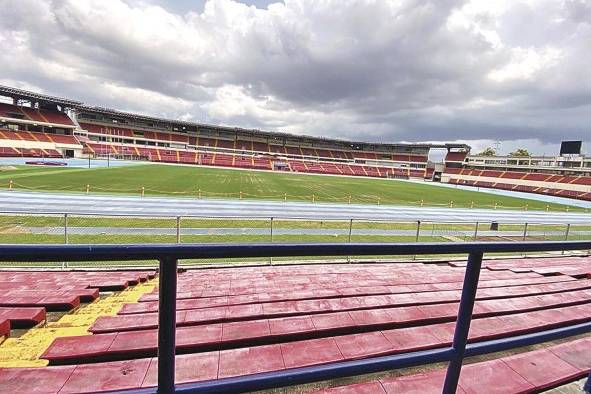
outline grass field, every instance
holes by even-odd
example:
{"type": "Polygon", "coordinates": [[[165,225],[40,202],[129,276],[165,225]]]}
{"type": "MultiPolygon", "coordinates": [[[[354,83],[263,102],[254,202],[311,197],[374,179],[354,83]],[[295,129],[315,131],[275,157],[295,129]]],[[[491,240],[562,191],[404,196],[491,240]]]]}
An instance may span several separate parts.
{"type": "MultiPolygon", "coordinates": [[[[14,189],[85,192],[88,184],[92,193],[110,193],[140,195],[143,187],[146,195],[170,195],[192,197],[217,198],[274,199],[279,200],[327,202],[412,205],[442,206],[486,208],[492,207],[522,209],[544,210],[548,207],[552,210],[566,210],[566,205],[550,204],[530,199],[502,196],[485,193],[393,180],[296,174],[166,165],[139,165],[135,166],[108,168],[47,168],[19,166],[14,169],[0,170],[0,187],[7,188],[11,179],[14,189]]],[[[569,210],[579,211],[583,208],[569,207],[569,210]]]]}

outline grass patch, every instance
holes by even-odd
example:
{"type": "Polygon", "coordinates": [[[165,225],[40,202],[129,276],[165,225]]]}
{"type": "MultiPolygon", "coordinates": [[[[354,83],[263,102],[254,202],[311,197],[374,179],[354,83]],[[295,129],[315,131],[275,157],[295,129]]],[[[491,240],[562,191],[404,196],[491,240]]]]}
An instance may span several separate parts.
{"type": "MultiPolygon", "coordinates": [[[[424,206],[459,207],[492,208],[496,204],[498,208],[524,209],[527,204],[529,210],[545,210],[547,206],[552,210],[567,210],[565,205],[547,203],[530,199],[496,195],[475,191],[462,190],[394,180],[254,171],[154,164],[106,168],[42,168],[32,168],[25,166],[0,172],[0,187],[8,188],[9,179],[13,179],[13,188],[29,190],[85,192],[88,184],[92,193],[115,193],[139,196],[143,186],[146,195],[161,196],[182,196],[196,198],[200,195],[204,198],[235,198],[256,199],[302,201],[328,202],[378,204],[420,205],[422,199],[424,206]]],[[[581,211],[585,209],[571,206],[568,210],[581,211]]]]}

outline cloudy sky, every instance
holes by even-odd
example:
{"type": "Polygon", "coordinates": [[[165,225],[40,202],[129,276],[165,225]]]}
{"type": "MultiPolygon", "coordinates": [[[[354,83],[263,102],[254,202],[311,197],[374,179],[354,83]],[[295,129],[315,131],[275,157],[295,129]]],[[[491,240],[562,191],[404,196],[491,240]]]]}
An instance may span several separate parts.
{"type": "Polygon", "coordinates": [[[466,141],[479,149],[500,140],[502,152],[524,146],[536,153],[556,154],[561,139],[583,139],[591,147],[591,0],[287,0],[280,2],[269,0],[0,0],[0,83],[80,100],[86,103],[159,116],[244,127],[381,142],[410,141],[466,141]]]}

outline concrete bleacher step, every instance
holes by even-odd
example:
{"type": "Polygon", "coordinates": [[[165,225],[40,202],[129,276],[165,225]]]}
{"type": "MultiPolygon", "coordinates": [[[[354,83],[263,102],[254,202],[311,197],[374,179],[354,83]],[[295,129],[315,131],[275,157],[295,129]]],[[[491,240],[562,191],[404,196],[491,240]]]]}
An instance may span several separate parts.
{"type": "Polygon", "coordinates": [[[131,283],[140,283],[155,275],[155,271],[114,271],[94,272],[72,271],[0,271],[0,308],[20,308],[41,307],[49,311],[68,311],[80,306],[81,302],[90,302],[98,298],[100,291],[114,289],[123,289],[131,283]]]}
{"type": "MultiPolygon", "coordinates": [[[[375,325],[357,325],[349,313],[340,313],[275,319],[184,327],[177,328],[177,353],[184,353],[297,341],[304,350],[308,340],[336,336],[338,342],[343,341],[351,350],[354,345],[359,347],[352,350],[349,356],[355,358],[412,351],[443,346],[450,343],[456,323],[451,322],[402,328],[392,328],[385,322],[375,325]],[[380,326],[381,331],[374,331],[380,326]]],[[[95,361],[136,358],[155,355],[157,346],[157,329],[99,334],[56,339],[41,357],[54,365],[95,361]]],[[[507,336],[523,334],[566,325],[591,321],[591,303],[575,306],[475,319],[472,325],[469,337],[471,341],[492,339],[507,336]]]]}
{"type": "Polygon", "coordinates": [[[0,343],[7,337],[9,336],[11,328],[10,322],[11,321],[6,318],[0,317],[0,343]]]}
{"type": "Polygon", "coordinates": [[[44,308],[40,307],[25,308],[17,307],[19,308],[7,307],[0,307],[0,321],[5,320],[10,322],[10,328],[27,328],[32,327],[42,322],[46,319],[46,312],[44,308]]]}
{"type": "Polygon", "coordinates": [[[73,296],[79,298],[81,302],[90,302],[99,297],[99,289],[95,288],[87,289],[77,289],[79,288],[68,289],[63,287],[59,287],[59,290],[31,289],[31,287],[24,289],[9,289],[6,285],[1,287],[4,292],[0,297],[0,304],[1,300],[8,296],[12,298],[31,297],[31,296],[44,297],[51,297],[64,296],[68,297],[73,296]]]}
{"type": "Polygon", "coordinates": [[[49,311],[65,311],[70,310],[80,305],[80,297],[63,293],[59,294],[37,296],[32,294],[22,295],[24,294],[14,295],[10,291],[6,294],[0,295],[0,307],[35,307],[37,306],[46,308],[49,311]]]}
{"type": "Polygon", "coordinates": [[[30,290],[57,291],[68,291],[69,294],[78,294],[84,297],[91,297],[96,291],[121,290],[130,285],[134,285],[145,281],[154,277],[155,271],[107,271],[95,272],[73,271],[0,271],[0,290],[13,290],[17,291],[30,290]]]}
{"type": "MultiPolygon", "coordinates": [[[[273,290],[257,292],[255,288],[251,293],[236,295],[202,296],[203,290],[177,292],[177,299],[200,299],[203,307],[246,304],[262,302],[269,302],[281,300],[290,301],[308,299],[344,297],[358,295],[376,295],[451,290],[458,290],[462,288],[463,281],[452,282],[397,285],[376,285],[363,287],[354,285],[345,285],[333,289],[308,287],[304,290],[294,290],[287,292],[273,290]]],[[[555,283],[577,280],[569,276],[535,277],[516,277],[512,275],[515,279],[492,279],[479,281],[479,288],[500,287],[505,287],[532,284],[555,283]]],[[[157,291],[143,295],[139,302],[157,304],[159,295],[157,291]]]]}
{"type": "Polygon", "coordinates": [[[496,261],[488,261],[484,263],[483,267],[497,272],[507,270],[517,273],[536,273],[544,275],[567,275],[575,277],[587,277],[591,278],[591,259],[588,257],[570,257],[566,258],[543,258],[515,259],[496,261]]]}
{"type": "MultiPolygon", "coordinates": [[[[429,291],[418,292],[414,290],[412,291],[405,286],[400,288],[392,287],[389,293],[377,295],[369,295],[363,297],[355,296],[359,292],[351,292],[351,296],[338,296],[342,300],[348,300],[354,303],[363,303],[368,306],[383,306],[416,305],[437,302],[447,302],[458,301],[461,294],[461,290],[445,290],[437,292],[429,291]],[[392,300],[392,304],[383,304],[384,296],[392,300]]],[[[477,294],[477,299],[489,299],[550,293],[591,288],[591,280],[573,281],[561,283],[550,283],[518,285],[512,287],[490,288],[480,288],[477,294]]],[[[273,304],[261,302],[258,298],[258,303],[252,298],[237,304],[230,298],[187,299],[177,300],[177,310],[187,310],[221,306],[262,304],[264,309],[266,305],[273,304]]],[[[158,302],[142,302],[123,306],[119,315],[132,314],[140,314],[158,311],[158,302]]],[[[297,297],[286,295],[286,299],[277,302],[304,301],[315,302],[320,298],[316,291],[301,292],[297,297]]],[[[276,298],[280,299],[285,295],[281,294],[276,298]]],[[[338,297],[333,296],[328,298],[332,300],[338,297]]]]}
{"type": "MultiPolygon", "coordinates": [[[[591,347],[591,338],[585,338],[537,350],[531,351],[482,362],[465,365],[462,369],[457,393],[474,393],[509,394],[538,392],[559,386],[585,376],[591,371],[591,359],[588,355],[588,351],[591,347]]],[[[387,393],[430,394],[440,393],[445,377],[445,370],[439,369],[428,372],[392,378],[384,378],[377,381],[364,382],[355,384],[314,391],[315,394],[387,393]]]]}
{"type": "MultiPolygon", "coordinates": [[[[348,287],[367,287],[385,285],[423,284],[430,283],[462,282],[465,270],[447,267],[429,266],[422,264],[406,264],[409,266],[401,267],[396,271],[389,267],[382,265],[363,270],[338,270],[323,266],[319,268],[311,267],[309,272],[295,268],[293,273],[287,272],[279,267],[273,270],[265,270],[261,273],[254,274],[249,270],[237,268],[235,274],[220,273],[215,270],[203,272],[187,272],[179,277],[178,289],[179,293],[195,290],[202,291],[201,297],[212,296],[250,294],[263,291],[275,291],[279,290],[290,291],[304,289],[338,289],[348,287]]],[[[500,279],[517,279],[516,275],[510,272],[502,271],[498,272],[488,271],[483,271],[481,280],[500,279]]],[[[518,276],[522,278],[530,278],[541,277],[533,273],[518,276]]]]}
{"type": "Polygon", "coordinates": [[[572,265],[591,264],[591,257],[587,256],[569,256],[567,257],[545,257],[523,258],[517,258],[494,260],[483,260],[483,267],[493,270],[497,270],[506,269],[512,267],[530,267],[554,265],[572,265]]]}
{"type": "MultiPolygon", "coordinates": [[[[591,344],[591,338],[587,337],[542,349],[464,366],[460,379],[460,392],[471,393],[501,393],[505,394],[535,392],[562,384],[586,375],[591,371],[591,358],[587,355],[591,344]]],[[[342,352],[333,338],[318,339],[303,352],[298,343],[269,345],[204,353],[176,356],[176,383],[192,382],[281,370],[344,360],[342,352]]],[[[154,358],[141,359],[69,366],[57,366],[41,368],[0,368],[0,386],[11,392],[35,392],[35,387],[48,393],[99,392],[146,387],[153,387],[156,383],[157,364],[154,358]]],[[[440,393],[444,377],[444,369],[394,378],[386,378],[371,383],[371,387],[377,387],[376,382],[386,393],[440,393]]],[[[324,390],[325,393],[349,393],[367,389],[366,383],[353,387],[356,391],[341,388],[324,390]]]]}
{"type": "MultiPolygon", "coordinates": [[[[177,357],[177,383],[189,382],[262,372],[447,346],[453,336],[464,269],[411,263],[396,270],[387,265],[274,267],[203,270],[179,273],[179,294],[188,296],[178,300],[177,357]]],[[[47,342],[41,361],[49,360],[51,366],[32,369],[16,368],[11,371],[0,369],[0,386],[19,392],[21,382],[43,382],[43,388],[59,387],[56,392],[95,392],[154,386],[156,382],[157,304],[148,298],[158,294],[141,292],[143,301],[123,307],[121,315],[99,318],[92,327],[93,335],[83,335],[92,320],[86,321],[82,331],[47,342]]],[[[497,271],[483,269],[469,341],[479,341],[533,332],[583,322],[591,321],[591,281],[564,275],[545,276],[535,272],[515,273],[508,269],[497,271]]],[[[137,273],[114,275],[110,278],[93,274],[80,276],[61,274],[59,279],[45,282],[44,289],[76,282],[83,284],[142,280],[137,273]]],[[[139,294],[128,299],[122,297],[119,304],[137,302],[139,294]]],[[[386,389],[382,382],[371,382],[374,388],[386,389]]],[[[13,289],[26,297],[29,290],[13,289]]],[[[75,288],[68,288],[63,294],[75,294],[75,288]]],[[[18,283],[18,276],[5,283],[18,283]]],[[[569,267],[562,261],[555,266],[569,267]]]]}
{"type": "MultiPolygon", "coordinates": [[[[438,293],[428,302],[419,305],[414,298],[416,294],[409,300],[402,301],[384,296],[380,298],[373,298],[370,304],[364,299],[311,300],[298,302],[293,301],[264,304],[241,305],[177,311],[177,326],[183,326],[258,319],[295,316],[309,314],[319,314],[331,312],[349,312],[358,324],[367,324],[376,323],[381,320],[405,322],[406,323],[426,321],[441,321],[454,317],[457,311],[457,301],[459,296],[448,297],[446,303],[439,303],[442,299],[438,293]],[[400,316],[409,316],[408,320],[400,319],[400,316]],[[393,314],[398,315],[398,319],[394,319],[393,314]]],[[[529,311],[559,306],[566,306],[586,303],[591,301],[591,289],[500,299],[477,300],[475,304],[474,314],[479,317],[529,311]]],[[[89,331],[96,333],[157,328],[157,312],[137,315],[123,315],[100,317],[93,325],[89,331]]]]}

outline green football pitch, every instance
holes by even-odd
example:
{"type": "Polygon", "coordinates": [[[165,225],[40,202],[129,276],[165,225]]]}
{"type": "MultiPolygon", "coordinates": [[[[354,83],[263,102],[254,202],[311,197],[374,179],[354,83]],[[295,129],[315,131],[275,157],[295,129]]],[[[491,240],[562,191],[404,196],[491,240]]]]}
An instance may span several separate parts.
{"type": "MultiPolygon", "coordinates": [[[[489,193],[442,187],[398,180],[378,179],[240,170],[168,165],[146,164],[107,168],[57,168],[20,166],[0,170],[0,186],[5,189],[12,183],[13,189],[44,191],[65,191],[78,192],[103,193],[137,195],[168,195],[181,197],[265,199],[299,201],[381,204],[440,206],[452,207],[499,208],[550,210],[567,210],[566,206],[558,204],[549,204],[531,199],[494,195],[489,193]]],[[[574,211],[582,208],[568,207],[574,211]]]]}

